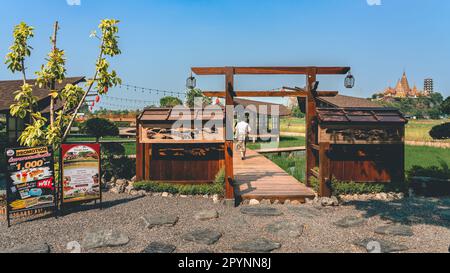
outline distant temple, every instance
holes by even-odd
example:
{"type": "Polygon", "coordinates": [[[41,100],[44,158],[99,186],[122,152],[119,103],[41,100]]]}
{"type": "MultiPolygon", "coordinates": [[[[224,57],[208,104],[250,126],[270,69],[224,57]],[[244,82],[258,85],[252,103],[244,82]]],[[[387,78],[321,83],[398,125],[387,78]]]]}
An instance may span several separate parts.
{"type": "Polygon", "coordinates": [[[405,98],[430,97],[429,96],[431,95],[429,91],[423,91],[418,89],[416,85],[411,89],[409,83],[408,79],[405,72],[404,72],[402,77],[398,82],[395,88],[389,87],[383,92],[384,97],[405,98]]]}

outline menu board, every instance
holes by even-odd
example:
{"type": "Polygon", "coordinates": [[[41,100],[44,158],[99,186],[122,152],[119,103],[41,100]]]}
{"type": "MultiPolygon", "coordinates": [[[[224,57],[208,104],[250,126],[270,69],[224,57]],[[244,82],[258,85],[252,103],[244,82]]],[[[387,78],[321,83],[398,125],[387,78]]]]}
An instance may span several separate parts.
{"type": "Polygon", "coordinates": [[[62,176],[63,180],[62,187],[62,202],[65,203],[92,201],[101,199],[100,164],[100,144],[62,144],[62,176]]]}
{"type": "Polygon", "coordinates": [[[8,171],[7,176],[7,198],[8,208],[11,213],[45,208],[56,207],[56,194],[54,174],[54,168],[53,151],[51,147],[37,147],[35,148],[10,148],[5,150],[7,161],[7,165],[8,171]]]}

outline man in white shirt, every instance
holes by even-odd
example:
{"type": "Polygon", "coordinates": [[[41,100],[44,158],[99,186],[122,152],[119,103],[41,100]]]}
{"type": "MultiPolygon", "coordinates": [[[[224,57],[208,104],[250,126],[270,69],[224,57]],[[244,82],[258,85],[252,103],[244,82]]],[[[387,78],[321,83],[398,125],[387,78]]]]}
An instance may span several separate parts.
{"type": "Polygon", "coordinates": [[[246,121],[243,120],[238,123],[237,124],[235,128],[235,134],[237,141],[236,149],[240,152],[242,161],[243,160],[245,160],[246,152],[246,141],[249,134],[250,132],[251,134],[251,129],[249,125],[246,121]]]}

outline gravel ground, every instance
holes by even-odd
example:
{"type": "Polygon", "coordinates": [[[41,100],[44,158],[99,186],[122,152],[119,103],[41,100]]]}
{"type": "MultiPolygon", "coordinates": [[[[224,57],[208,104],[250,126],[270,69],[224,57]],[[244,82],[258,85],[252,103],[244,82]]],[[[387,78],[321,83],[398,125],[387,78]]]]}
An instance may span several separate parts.
{"type": "Polygon", "coordinates": [[[220,205],[215,205],[211,200],[200,197],[168,198],[151,196],[139,197],[105,194],[104,209],[101,211],[91,205],[85,205],[78,210],[69,212],[57,220],[50,215],[34,219],[16,219],[9,230],[4,219],[0,219],[0,249],[8,249],[32,242],[43,242],[49,244],[52,252],[70,252],[65,248],[69,242],[76,241],[81,242],[86,231],[101,229],[114,229],[129,236],[130,241],[126,246],[111,248],[103,248],[92,250],[92,252],[142,252],[151,242],[160,242],[175,245],[178,253],[194,253],[205,250],[218,253],[233,252],[232,247],[240,242],[257,237],[263,237],[282,244],[282,248],[273,252],[288,253],[315,252],[367,252],[364,248],[355,246],[354,241],[372,238],[377,238],[404,245],[410,249],[405,252],[448,253],[450,241],[450,222],[440,218],[439,213],[450,209],[450,199],[435,199],[417,198],[388,203],[379,201],[353,202],[338,207],[317,209],[318,216],[310,219],[298,216],[290,207],[281,205],[272,206],[283,212],[283,216],[269,217],[258,217],[241,214],[240,208],[230,208],[220,205]],[[183,241],[180,237],[196,228],[207,228],[221,232],[224,236],[211,247],[183,241]],[[266,226],[278,221],[288,221],[306,225],[303,234],[297,238],[277,237],[264,231],[266,226]],[[179,216],[179,222],[173,227],[160,227],[146,230],[139,219],[143,216],[150,216],[155,214],[174,215],[179,216]],[[400,223],[411,226],[414,233],[414,237],[403,237],[375,234],[374,229],[390,223],[400,223]],[[349,216],[363,216],[367,221],[364,225],[352,228],[341,228],[334,225],[336,221],[349,216]],[[220,218],[207,221],[194,220],[195,213],[206,209],[215,209],[219,212],[220,218]]]}

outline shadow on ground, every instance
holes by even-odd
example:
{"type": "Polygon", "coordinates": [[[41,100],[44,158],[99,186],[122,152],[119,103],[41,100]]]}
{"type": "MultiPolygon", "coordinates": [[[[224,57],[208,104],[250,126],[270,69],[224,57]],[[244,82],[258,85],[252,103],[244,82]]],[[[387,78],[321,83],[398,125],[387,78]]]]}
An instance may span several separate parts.
{"type": "Polygon", "coordinates": [[[408,225],[423,224],[450,228],[450,198],[426,198],[420,197],[416,198],[407,198],[403,200],[389,202],[379,201],[353,201],[346,204],[351,205],[362,212],[364,217],[369,218],[379,216],[381,219],[390,221],[394,223],[408,225]]]}

